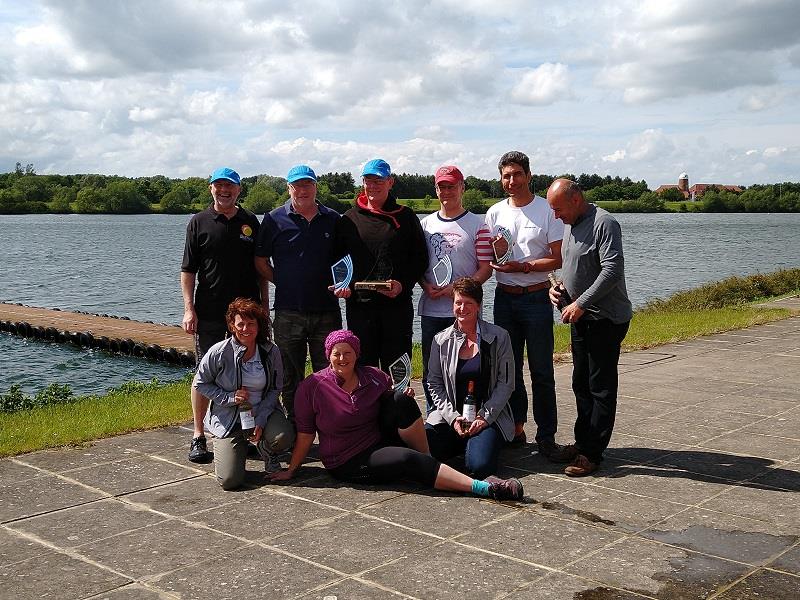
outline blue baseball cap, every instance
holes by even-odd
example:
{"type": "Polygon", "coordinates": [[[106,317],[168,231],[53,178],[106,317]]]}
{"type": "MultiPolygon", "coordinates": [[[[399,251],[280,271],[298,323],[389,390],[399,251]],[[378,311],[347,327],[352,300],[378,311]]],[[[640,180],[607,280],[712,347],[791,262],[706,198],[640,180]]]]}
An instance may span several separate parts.
{"type": "Polygon", "coordinates": [[[382,159],[373,159],[365,164],[362,170],[362,176],[371,175],[377,176],[383,178],[387,178],[391,176],[391,169],[388,163],[382,159]]]}
{"type": "Polygon", "coordinates": [[[297,181],[305,179],[310,179],[316,182],[317,178],[313,170],[309,166],[303,165],[297,165],[290,169],[287,176],[287,182],[291,184],[297,181]]]}
{"type": "Polygon", "coordinates": [[[213,171],[209,178],[209,183],[213,183],[215,181],[223,179],[230,181],[236,185],[240,185],[240,177],[238,173],[232,169],[226,167],[222,167],[217,169],[213,171]]]}

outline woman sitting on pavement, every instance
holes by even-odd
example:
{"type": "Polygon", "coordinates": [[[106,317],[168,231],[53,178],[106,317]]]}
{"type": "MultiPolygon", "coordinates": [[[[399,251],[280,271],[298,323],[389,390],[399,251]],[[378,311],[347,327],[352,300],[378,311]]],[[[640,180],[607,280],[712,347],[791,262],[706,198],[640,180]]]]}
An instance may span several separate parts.
{"type": "Polygon", "coordinates": [[[200,362],[192,385],[211,401],[205,419],[205,426],[214,436],[214,461],[217,480],[225,490],[236,489],[244,482],[248,440],[254,443],[265,463],[267,472],[280,468],[274,455],[290,448],[296,435],[278,403],[278,395],[282,387],[283,371],[280,353],[276,345],[268,339],[268,318],[263,308],[255,301],[238,297],[229,305],[226,315],[226,323],[232,336],[212,346],[200,362]]]}
{"type": "Polygon", "coordinates": [[[511,441],[514,436],[514,419],[508,402],[514,387],[514,359],[509,335],[504,329],[480,319],[483,291],[479,282],[464,276],[453,283],[455,321],[453,325],[436,335],[432,345],[428,367],[427,388],[435,408],[427,418],[426,431],[432,455],[439,460],[446,460],[464,453],[467,473],[482,479],[496,471],[499,451],[504,441],[511,441]],[[474,386],[473,396],[476,401],[476,417],[470,422],[463,417],[463,406],[469,382],[474,386]]]}
{"type": "Polygon", "coordinates": [[[353,483],[376,483],[408,479],[439,490],[467,492],[500,500],[521,499],[523,495],[522,485],[517,479],[483,481],[474,479],[455,470],[430,456],[420,410],[413,398],[413,390],[394,392],[389,376],[375,367],[355,365],[360,352],[360,340],[349,330],[337,330],[328,335],[324,346],[331,366],[309,376],[299,385],[295,398],[295,416],[298,434],[288,469],[270,475],[273,481],[289,480],[296,474],[313,443],[315,435],[319,434],[319,454],[325,468],[334,478],[353,483]]]}

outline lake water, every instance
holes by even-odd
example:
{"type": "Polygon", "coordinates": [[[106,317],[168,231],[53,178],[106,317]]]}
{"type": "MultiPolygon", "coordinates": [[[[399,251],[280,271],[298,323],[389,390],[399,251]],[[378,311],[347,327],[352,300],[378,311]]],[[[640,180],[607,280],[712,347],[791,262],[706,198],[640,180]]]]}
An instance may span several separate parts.
{"type": "MultiPolygon", "coordinates": [[[[0,272],[0,300],[35,306],[102,313],[177,325],[183,316],[179,274],[187,215],[0,215],[0,242],[2,249],[0,272]]],[[[744,275],[800,266],[800,214],[617,214],[623,230],[628,290],[634,305],[732,275],[744,275]]],[[[130,379],[147,380],[154,376],[165,381],[182,377],[186,370],[133,358],[112,357],[102,352],[77,349],[4,335],[0,336],[0,393],[17,381],[30,393],[52,382],[69,383],[77,393],[96,393],[130,379]]],[[[494,284],[487,281],[484,314],[490,317],[494,284]]]]}

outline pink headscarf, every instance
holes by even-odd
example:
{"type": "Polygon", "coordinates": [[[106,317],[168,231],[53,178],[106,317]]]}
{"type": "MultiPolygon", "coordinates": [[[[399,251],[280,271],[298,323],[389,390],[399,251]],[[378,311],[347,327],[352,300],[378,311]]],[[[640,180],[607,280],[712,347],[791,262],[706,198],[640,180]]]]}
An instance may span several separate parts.
{"type": "Polygon", "coordinates": [[[331,332],[327,337],[324,343],[326,357],[330,357],[331,352],[334,346],[339,343],[346,343],[350,345],[358,356],[360,356],[360,340],[351,330],[339,329],[331,332]]]}

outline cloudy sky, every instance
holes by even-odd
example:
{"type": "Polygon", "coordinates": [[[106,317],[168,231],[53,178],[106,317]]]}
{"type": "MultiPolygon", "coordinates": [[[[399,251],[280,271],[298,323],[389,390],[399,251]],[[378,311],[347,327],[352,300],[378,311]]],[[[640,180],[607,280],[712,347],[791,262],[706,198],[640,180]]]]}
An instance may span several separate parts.
{"type": "Polygon", "coordinates": [[[598,173],[646,179],[650,187],[675,182],[680,171],[688,171],[691,182],[752,184],[800,179],[800,9],[796,0],[751,0],[560,2],[457,0],[350,1],[54,0],[0,0],[0,171],[13,170],[15,162],[33,163],[39,173],[201,176],[226,163],[245,175],[284,175],[290,166],[304,161],[319,171],[358,171],[365,161],[380,155],[398,172],[432,173],[440,164],[458,164],[466,174],[495,178],[498,155],[511,148],[527,152],[536,173],[598,173]]]}

